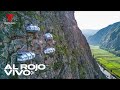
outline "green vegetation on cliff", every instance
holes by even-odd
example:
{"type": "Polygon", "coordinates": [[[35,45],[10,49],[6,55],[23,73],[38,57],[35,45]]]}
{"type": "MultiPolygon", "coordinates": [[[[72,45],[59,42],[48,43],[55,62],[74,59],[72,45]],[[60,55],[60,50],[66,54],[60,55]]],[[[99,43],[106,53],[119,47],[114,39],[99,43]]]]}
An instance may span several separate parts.
{"type": "MultiPolygon", "coordinates": [[[[15,16],[13,20],[17,24],[13,25],[5,25],[7,26],[2,25],[0,29],[1,29],[0,37],[1,41],[3,44],[0,45],[0,63],[0,68],[3,70],[6,64],[10,64],[12,65],[14,63],[18,65],[21,64],[16,62],[16,55],[18,50],[22,48],[24,50],[28,49],[32,51],[31,47],[35,50],[33,50],[36,55],[35,59],[34,59],[30,62],[26,62],[27,64],[31,63],[35,64],[39,64],[41,63],[46,64],[47,68],[45,71],[41,72],[35,72],[35,74],[27,77],[23,76],[18,76],[17,78],[20,79],[42,79],[40,78],[47,79],[55,78],[72,79],[78,79],[82,78],[93,79],[97,78],[94,76],[99,75],[99,78],[103,77],[103,76],[97,65],[97,64],[92,56],[90,49],[86,40],[79,28],[78,29],[77,23],[74,17],[74,12],[72,11],[14,11],[10,12],[6,11],[7,12],[0,12],[0,19],[3,24],[5,18],[6,13],[13,13],[15,16]],[[53,36],[55,41],[55,44],[51,46],[49,43],[50,47],[54,47],[56,50],[54,54],[52,55],[45,55],[43,52],[46,47],[46,43],[43,37],[46,32],[50,32],[53,36]],[[30,33],[27,36],[25,29],[28,24],[32,24],[36,25],[40,28],[40,32],[34,35],[30,33]],[[37,42],[37,44],[31,45],[32,41],[33,42],[37,42]],[[38,46],[38,42],[39,44],[39,48],[34,48],[38,46]],[[35,37],[37,37],[37,40],[35,41],[35,37]]],[[[11,78],[6,76],[1,71],[0,74],[0,78],[11,78]]],[[[17,77],[11,77],[15,78],[17,77]]]]}

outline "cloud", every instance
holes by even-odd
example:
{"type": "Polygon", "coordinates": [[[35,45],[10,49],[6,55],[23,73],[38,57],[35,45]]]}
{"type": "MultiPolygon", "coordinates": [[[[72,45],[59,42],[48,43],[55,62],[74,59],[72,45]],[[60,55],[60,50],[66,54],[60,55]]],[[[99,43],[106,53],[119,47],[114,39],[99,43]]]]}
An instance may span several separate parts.
{"type": "Polygon", "coordinates": [[[110,24],[112,24],[116,22],[120,21],[120,11],[75,11],[75,18],[77,22],[80,29],[93,29],[98,30],[107,26],[110,24]]]}

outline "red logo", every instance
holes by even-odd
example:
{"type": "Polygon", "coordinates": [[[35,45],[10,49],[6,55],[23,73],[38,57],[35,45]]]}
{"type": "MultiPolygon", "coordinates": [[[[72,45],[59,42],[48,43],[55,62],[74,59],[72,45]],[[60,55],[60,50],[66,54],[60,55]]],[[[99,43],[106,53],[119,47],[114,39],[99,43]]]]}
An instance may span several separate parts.
{"type": "Polygon", "coordinates": [[[13,14],[6,14],[6,15],[8,22],[11,22],[14,16],[13,14]]]}

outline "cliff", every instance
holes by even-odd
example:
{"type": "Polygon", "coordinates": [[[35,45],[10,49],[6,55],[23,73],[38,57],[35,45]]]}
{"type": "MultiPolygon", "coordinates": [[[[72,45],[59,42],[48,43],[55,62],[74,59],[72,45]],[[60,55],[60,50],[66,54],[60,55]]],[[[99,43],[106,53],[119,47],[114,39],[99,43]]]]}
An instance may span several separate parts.
{"type": "Polygon", "coordinates": [[[2,21],[1,23],[6,20],[5,19],[5,14],[8,13],[13,13],[15,16],[13,20],[17,24],[13,25],[5,25],[1,24],[1,29],[0,27],[1,38],[1,42],[4,43],[0,45],[1,54],[0,65],[1,69],[0,78],[7,78],[28,79],[54,79],[52,78],[59,79],[89,79],[104,78],[104,76],[101,72],[96,62],[92,56],[90,49],[85,37],[84,36],[81,32],[77,25],[76,21],[74,17],[74,12],[72,11],[14,11],[10,12],[6,11],[7,12],[1,12],[0,14],[0,18],[2,21]],[[47,66],[45,70],[43,71],[38,71],[34,74],[30,76],[25,76],[7,77],[2,70],[4,66],[8,63],[12,64],[14,63],[18,65],[21,64],[16,61],[16,52],[21,49],[21,48],[31,50],[30,48],[34,48],[34,52],[36,53],[36,57],[30,62],[26,62],[26,63],[30,63],[37,64],[43,63],[47,66]],[[50,56],[43,53],[43,50],[46,44],[44,38],[43,40],[43,35],[47,32],[49,32],[53,34],[53,36],[55,43],[53,46],[56,50],[54,54],[50,56]],[[33,34],[26,36],[25,28],[28,23],[31,23],[36,25],[40,27],[41,31],[36,34],[38,35],[33,35],[33,34]],[[35,44],[31,46],[31,43],[35,41],[35,38],[39,43],[40,41],[39,46],[37,49],[37,44],[35,44]],[[28,42],[27,41],[28,39],[32,41],[28,42]]]}

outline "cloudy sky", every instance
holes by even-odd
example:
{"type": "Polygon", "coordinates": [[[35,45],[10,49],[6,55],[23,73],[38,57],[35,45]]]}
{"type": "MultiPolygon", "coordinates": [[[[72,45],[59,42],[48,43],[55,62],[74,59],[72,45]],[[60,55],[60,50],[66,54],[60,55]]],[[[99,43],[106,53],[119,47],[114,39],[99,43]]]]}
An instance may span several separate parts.
{"type": "Polygon", "coordinates": [[[75,11],[75,18],[77,21],[77,23],[79,27],[81,30],[88,29],[98,30],[107,26],[110,24],[112,24],[116,22],[120,21],[120,11],[75,11]]]}

